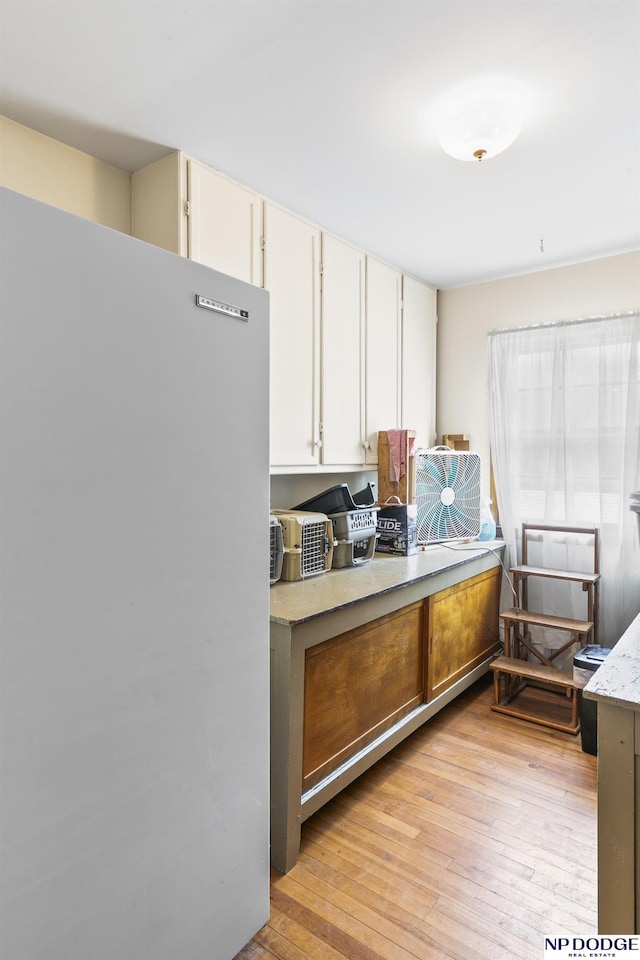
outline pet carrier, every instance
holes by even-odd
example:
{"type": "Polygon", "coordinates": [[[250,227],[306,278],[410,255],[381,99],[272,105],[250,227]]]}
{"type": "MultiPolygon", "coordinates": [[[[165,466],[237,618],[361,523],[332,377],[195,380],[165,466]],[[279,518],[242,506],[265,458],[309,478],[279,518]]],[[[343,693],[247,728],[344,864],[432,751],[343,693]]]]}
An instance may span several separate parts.
{"type": "Polygon", "coordinates": [[[333,536],[332,523],[325,514],[290,510],[274,510],[273,515],[277,517],[282,527],[284,552],[281,579],[287,581],[298,580],[328,571],[331,567],[333,552],[333,536]]]}
{"type": "Polygon", "coordinates": [[[270,515],[270,585],[276,582],[281,578],[284,551],[283,546],[283,542],[282,527],[277,517],[270,515]]]}

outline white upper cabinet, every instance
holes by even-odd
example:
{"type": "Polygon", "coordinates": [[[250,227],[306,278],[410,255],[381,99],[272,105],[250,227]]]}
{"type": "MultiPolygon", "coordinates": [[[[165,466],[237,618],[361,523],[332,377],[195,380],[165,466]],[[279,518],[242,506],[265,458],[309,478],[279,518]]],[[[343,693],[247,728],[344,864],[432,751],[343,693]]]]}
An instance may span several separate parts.
{"type": "Polygon", "coordinates": [[[271,465],[276,466],[317,466],[321,461],[320,413],[320,229],[270,202],[264,202],[264,285],[270,294],[271,369],[271,465]]]}
{"type": "Polygon", "coordinates": [[[177,151],[134,173],[131,179],[131,231],[134,236],[210,266],[226,274],[265,287],[270,293],[271,358],[271,465],[275,472],[335,471],[376,468],[378,431],[402,427],[416,431],[418,446],[432,446],[435,438],[436,290],[402,273],[259,195],[204,164],[177,151]]]}
{"type": "Polygon", "coordinates": [[[416,447],[429,447],[435,444],[435,410],[437,307],[437,290],[406,275],[403,277],[402,374],[401,427],[416,430],[416,447]]]}
{"type": "Polygon", "coordinates": [[[189,204],[188,229],[188,249],[190,258],[226,274],[256,285],[262,285],[262,258],[260,245],[262,234],[262,198],[246,188],[226,178],[202,163],[189,159],[187,163],[187,184],[189,204]]]}
{"type": "Polygon", "coordinates": [[[365,290],[365,256],[363,252],[324,232],[322,236],[321,411],[321,460],[324,465],[361,465],[364,461],[364,312],[365,290]]]}
{"type": "Polygon", "coordinates": [[[386,264],[367,256],[366,261],[366,345],[365,464],[377,465],[377,431],[398,428],[400,424],[401,354],[401,300],[402,274],[386,264]]]}
{"type": "Polygon", "coordinates": [[[176,152],[134,173],[131,180],[132,199],[131,231],[134,236],[204,264],[226,274],[257,285],[262,285],[262,261],[261,248],[263,199],[257,194],[205,165],[176,152]]]}

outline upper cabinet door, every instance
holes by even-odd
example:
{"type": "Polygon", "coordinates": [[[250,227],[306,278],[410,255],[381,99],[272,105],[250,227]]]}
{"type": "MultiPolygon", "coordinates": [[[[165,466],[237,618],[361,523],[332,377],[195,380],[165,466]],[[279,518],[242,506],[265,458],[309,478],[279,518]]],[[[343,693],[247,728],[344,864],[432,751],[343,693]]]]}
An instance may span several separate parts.
{"type": "Polygon", "coordinates": [[[322,460],[323,465],[358,465],[364,462],[363,438],[364,434],[364,330],[365,254],[339,239],[322,233],[322,359],[321,398],[322,460]]]}
{"type": "Polygon", "coordinates": [[[312,466],[320,463],[321,439],[319,429],[320,366],[320,229],[270,202],[264,202],[264,285],[270,294],[271,365],[271,465],[276,466],[312,466]]]}
{"type": "Polygon", "coordinates": [[[189,204],[188,231],[188,254],[190,258],[226,274],[256,285],[262,285],[262,261],[261,248],[263,199],[248,189],[228,179],[211,168],[190,158],[187,162],[187,185],[189,204]]]}
{"type": "Polygon", "coordinates": [[[403,280],[402,360],[402,396],[401,427],[416,431],[416,447],[430,447],[435,443],[436,419],[435,414],[436,374],[437,292],[434,288],[404,275],[403,280]]]}
{"type": "Polygon", "coordinates": [[[378,431],[399,428],[400,418],[401,348],[400,344],[401,324],[401,294],[402,274],[391,267],[371,257],[366,257],[366,368],[365,451],[367,464],[377,464],[377,435],[378,431]]]}

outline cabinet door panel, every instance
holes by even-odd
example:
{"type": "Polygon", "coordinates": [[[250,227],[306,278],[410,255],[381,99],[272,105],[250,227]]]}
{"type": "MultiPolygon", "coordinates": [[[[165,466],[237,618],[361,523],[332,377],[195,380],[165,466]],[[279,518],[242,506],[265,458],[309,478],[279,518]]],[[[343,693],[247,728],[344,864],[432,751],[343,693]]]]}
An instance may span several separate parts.
{"type": "Polygon", "coordinates": [[[501,576],[501,568],[497,567],[428,597],[428,700],[433,699],[499,649],[499,599],[501,576]]]}
{"type": "Polygon", "coordinates": [[[416,431],[415,447],[431,447],[435,441],[436,333],[437,327],[436,302],[437,290],[404,275],[403,279],[402,346],[402,402],[401,427],[416,431]]]}
{"type": "Polygon", "coordinates": [[[190,159],[187,164],[188,193],[190,205],[188,229],[189,257],[233,277],[258,285],[262,283],[260,239],[262,232],[262,199],[248,189],[229,180],[209,167],[190,159]]]}
{"type": "Polygon", "coordinates": [[[425,701],[424,628],[424,604],[423,600],[307,650],[305,659],[303,759],[303,791],[311,787],[425,701]]]}
{"type": "Polygon", "coordinates": [[[364,292],[365,256],[362,252],[331,236],[322,234],[322,399],[322,464],[362,464],[364,460],[362,415],[364,400],[364,292]]]}
{"type": "Polygon", "coordinates": [[[400,301],[402,276],[398,271],[375,259],[367,257],[366,282],[366,464],[377,464],[377,432],[399,427],[400,408],[400,301]]]}
{"type": "Polygon", "coordinates": [[[264,285],[270,294],[271,408],[271,464],[275,466],[317,465],[319,461],[320,441],[319,430],[319,345],[320,231],[311,224],[272,204],[265,202],[264,211],[265,251],[264,262],[264,285]]]}

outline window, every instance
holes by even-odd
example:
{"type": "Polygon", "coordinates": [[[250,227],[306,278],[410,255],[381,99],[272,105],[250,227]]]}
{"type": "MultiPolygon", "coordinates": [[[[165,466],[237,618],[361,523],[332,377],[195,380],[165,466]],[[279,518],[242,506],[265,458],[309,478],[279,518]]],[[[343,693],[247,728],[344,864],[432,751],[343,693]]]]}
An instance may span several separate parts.
{"type": "Polygon", "coordinates": [[[640,487],[640,312],[496,331],[489,336],[489,378],[492,458],[503,533],[515,560],[522,521],[569,525],[598,525],[601,536],[601,597],[600,642],[613,644],[640,609],[640,560],[634,516],[629,510],[630,494],[640,487]]]}

